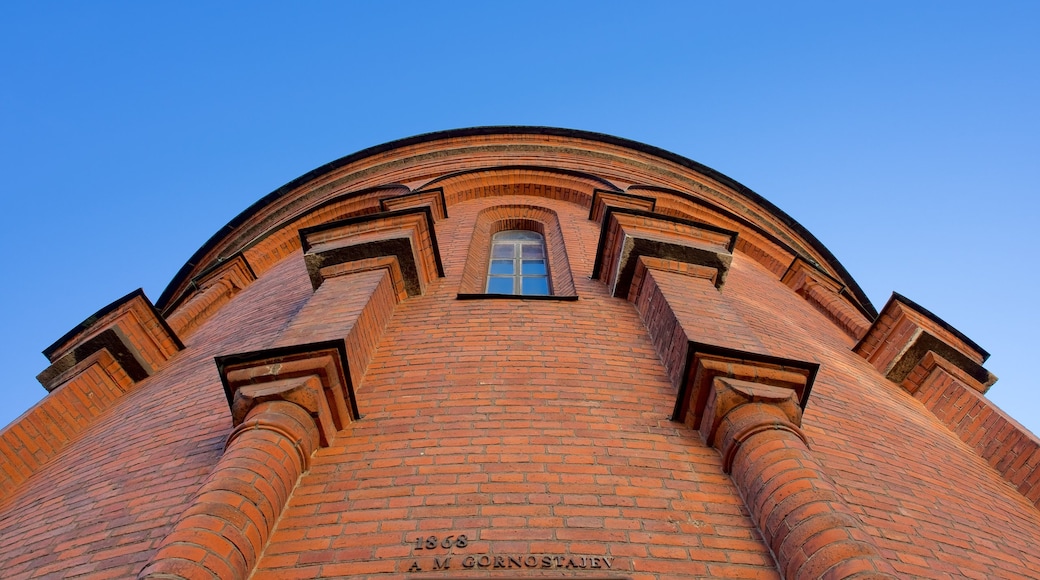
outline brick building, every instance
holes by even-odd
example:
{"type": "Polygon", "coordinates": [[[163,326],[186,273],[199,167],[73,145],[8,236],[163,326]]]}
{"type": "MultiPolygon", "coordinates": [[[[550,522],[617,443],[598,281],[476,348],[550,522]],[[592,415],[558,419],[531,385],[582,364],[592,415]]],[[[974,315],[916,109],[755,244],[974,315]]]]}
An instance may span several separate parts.
{"type": "Polygon", "coordinates": [[[987,352],[924,308],[896,293],[878,312],[838,261],[805,229],[763,198],[724,175],[675,154],[619,138],[571,130],[498,127],[432,133],[367,149],[314,170],[256,202],[199,248],[154,303],[139,290],[111,303],[45,349],[51,364],[38,376],[50,395],[0,433],[0,576],[122,578],[439,578],[502,577],[651,578],[1040,577],[1040,447],[1036,438],[984,398],[995,378],[983,368],[987,352]]]}

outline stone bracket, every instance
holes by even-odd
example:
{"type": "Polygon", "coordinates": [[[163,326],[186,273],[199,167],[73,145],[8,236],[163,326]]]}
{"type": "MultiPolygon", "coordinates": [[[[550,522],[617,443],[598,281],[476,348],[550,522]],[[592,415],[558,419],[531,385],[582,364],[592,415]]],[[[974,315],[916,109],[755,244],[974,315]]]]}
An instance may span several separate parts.
{"type": "Polygon", "coordinates": [[[355,217],[306,228],[299,231],[306,267],[314,289],[318,288],[324,279],[323,269],[348,262],[393,256],[397,259],[408,296],[422,295],[427,285],[436,277],[445,277],[437,243],[432,210],[428,205],[355,217]]]}
{"type": "Polygon", "coordinates": [[[443,187],[436,187],[430,189],[412,192],[379,199],[380,210],[385,212],[426,206],[430,207],[435,220],[443,220],[448,218],[445,196],[443,187]]]}
{"type": "Polygon", "coordinates": [[[50,392],[70,379],[84,367],[78,363],[105,349],[135,383],[157,372],[178,351],[183,349],[184,345],[140,289],[138,289],[106,306],[43,351],[52,364],[37,376],[41,384],[50,392]]]}
{"type": "MultiPolygon", "coordinates": [[[[806,406],[813,382],[819,369],[820,364],[748,352],[690,341],[687,348],[687,360],[673,413],[672,420],[682,422],[694,429],[701,429],[704,415],[717,378],[735,379],[793,391],[798,405],[802,410],[806,406]]],[[[712,431],[706,439],[710,440],[715,435],[712,431]]],[[[716,421],[709,419],[709,425],[715,425],[716,421]]]]}
{"type": "Polygon", "coordinates": [[[346,344],[342,339],[216,357],[215,360],[232,414],[233,424],[237,426],[256,405],[266,401],[281,400],[292,402],[308,411],[320,427],[323,446],[329,445],[335,438],[336,433],[351,422],[360,418],[347,363],[346,344]]]}
{"type": "Polygon", "coordinates": [[[981,366],[990,355],[971,340],[929,311],[897,293],[893,294],[866,334],[853,349],[890,380],[907,388],[906,380],[930,352],[956,367],[971,379],[967,383],[981,393],[985,393],[998,379],[981,366]]]}
{"type": "Polygon", "coordinates": [[[719,272],[715,282],[716,288],[721,288],[732,260],[732,252],[736,242],[736,232],[710,225],[640,210],[609,207],[605,209],[592,277],[606,282],[612,296],[627,298],[639,260],[643,256],[713,268],[719,272]]]}

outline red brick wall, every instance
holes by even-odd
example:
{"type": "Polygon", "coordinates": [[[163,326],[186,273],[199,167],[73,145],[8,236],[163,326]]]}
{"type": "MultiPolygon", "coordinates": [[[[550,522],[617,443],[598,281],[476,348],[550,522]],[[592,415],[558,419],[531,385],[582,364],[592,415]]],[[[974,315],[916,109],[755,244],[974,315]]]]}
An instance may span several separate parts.
{"type": "Polygon", "coordinates": [[[453,205],[450,219],[437,225],[447,275],[425,296],[400,304],[358,393],[363,418],[334,447],[320,451],[309,474],[304,476],[260,564],[257,578],[334,576],[383,572],[405,575],[415,561],[426,573],[449,549],[415,550],[416,537],[466,534],[469,545],[451,550],[451,571],[463,572],[466,556],[500,558],[535,556],[540,567],[543,557],[610,558],[612,573],[723,575],[774,575],[770,554],[760,543],[729,478],[722,473],[716,452],[704,446],[696,434],[668,420],[675,395],[634,308],[627,302],[607,297],[605,285],[589,279],[598,230],[581,206],[556,204],[581,300],[574,302],[503,300],[455,301],[473,225],[478,211],[503,200],[490,198],[453,205]]]}
{"type": "MultiPolygon", "coordinates": [[[[719,456],[696,432],[669,420],[677,393],[665,365],[674,353],[658,353],[635,304],[608,296],[604,283],[589,279],[600,229],[587,218],[593,183],[571,178],[566,188],[541,175],[532,195],[503,195],[495,179],[455,194],[436,232],[446,276],[398,304],[385,270],[330,278],[314,293],[291,225],[245,251],[258,277],[202,322],[161,370],[99,408],[57,455],[33,468],[0,505],[0,569],[4,577],[132,577],[141,570],[220,459],[232,423],[213,357],[360,333],[351,367],[368,371],[353,378],[362,418],[341,431],[333,446],[318,450],[290,497],[258,564],[255,578],[370,576],[418,578],[438,574],[485,576],[497,571],[564,575],[624,575],[646,580],[670,577],[778,577],[773,560],[719,456]],[[578,301],[457,300],[478,213],[499,203],[545,206],[557,214],[578,301]],[[359,296],[379,302],[374,315],[356,325],[359,296]],[[415,541],[436,536],[434,550],[415,541]],[[372,349],[361,336],[379,336],[372,349]]],[[[1040,577],[1040,512],[977,453],[984,444],[973,432],[965,444],[932,411],[947,416],[936,384],[912,397],[851,350],[855,341],[779,280],[782,251],[761,240],[751,257],[738,248],[721,292],[706,280],[655,270],[651,278],[691,340],[821,364],[802,424],[811,452],[841,497],[897,572],[908,577],[1040,577]]],[[[620,183],[652,180],[678,188],[677,170],[619,169],[621,162],[596,161],[595,169],[620,183]]],[[[384,179],[418,182],[454,167],[447,162],[412,175],[404,165],[384,179]]],[[[286,199],[284,219],[310,225],[324,220],[312,216],[297,220],[286,199]]],[[[342,204],[366,213],[378,200],[371,198],[342,204]]],[[[556,151],[568,168],[580,166],[574,154],[556,151]]],[[[679,212],[690,203],[672,200],[663,205],[679,212]]],[[[485,163],[516,159],[497,151],[485,163]]]]}

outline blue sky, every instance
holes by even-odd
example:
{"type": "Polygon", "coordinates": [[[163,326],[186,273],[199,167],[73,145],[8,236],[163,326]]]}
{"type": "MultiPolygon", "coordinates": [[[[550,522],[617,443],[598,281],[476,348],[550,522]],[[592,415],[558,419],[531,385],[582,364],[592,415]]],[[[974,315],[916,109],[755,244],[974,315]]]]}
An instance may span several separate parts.
{"type": "Polygon", "coordinates": [[[456,127],[513,124],[560,126],[608,133],[662,147],[724,172],[769,199],[807,227],[839,258],[879,309],[894,289],[931,310],[994,354],[986,367],[1000,377],[989,396],[1034,432],[1040,432],[1040,391],[1034,365],[1033,335],[1040,324],[1036,305],[1040,162],[1040,5],[1036,3],[919,2],[517,3],[79,3],[7,2],[0,5],[0,192],[4,210],[0,244],[7,252],[0,301],[1,426],[46,394],[33,377],[47,366],[41,350],[96,310],[139,286],[154,300],[193,251],[232,217],[274,188],[332,159],[396,138],[456,127]]]}

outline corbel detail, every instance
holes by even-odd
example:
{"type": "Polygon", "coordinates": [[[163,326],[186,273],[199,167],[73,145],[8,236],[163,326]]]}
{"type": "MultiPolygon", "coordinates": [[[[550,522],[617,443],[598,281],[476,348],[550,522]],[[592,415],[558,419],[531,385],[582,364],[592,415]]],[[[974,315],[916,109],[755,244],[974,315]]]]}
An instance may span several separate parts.
{"type": "Polygon", "coordinates": [[[48,391],[52,391],[74,377],[85,368],[83,362],[102,350],[106,350],[135,384],[158,371],[178,351],[183,349],[184,345],[140,289],[139,289],[107,305],[42,352],[53,363],[36,377],[48,391]]]}
{"type": "Polygon", "coordinates": [[[590,209],[589,220],[602,224],[608,207],[626,209],[633,209],[654,212],[656,205],[656,199],[652,197],[636,195],[617,191],[613,191],[596,188],[593,192],[590,209]]]}
{"type": "Polygon", "coordinates": [[[215,360],[231,411],[233,425],[239,425],[254,406],[266,401],[281,400],[294,403],[308,412],[320,428],[322,446],[330,445],[338,431],[359,418],[358,410],[348,368],[346,343],[342,339],[324,342],[283,347],[217,357],[215,360]]]}
{"type": "Polygon", "coordinates": [[[716,288],[721,288],[732,260],[732,253],[736,240],[737,233],[710,225],[653,213],[648,211],[607,206],[604,214],[592,277],[605,282],[612,296],[628,298],[641,256],[715,269],[714,284],[716,288]]]}
{"type": "MultiPolygon", "coordinates": [[[[303,229],[299,231],[306,266],[313,288],[317,289],[326,278],[336,274],[336,267],[340,267],[340,272],[352,269],[340,265],[367,260],[392,257],[396,260],[406,294],[412,296],[421,295],[435,278],[444,276],[435,233],[433,213],[429,205],[392,211],[355,217],[303,229]]],[[[389,266],[392,276],[394,268],[389,266]]]]}
{"type": "Polygon", "coordinates": [[[812,385],[819,368],[819,364],[736,350],[713,345],[702,344],[690,341],[688,345],[686,369],[683,375],[685,379],[680,386],[672,419],[686,424],[693,429],[701,429],[707,443],[711,445],[721,417],[705,415],[713,389],[714,379],[719,378],[734,379],[787,389],[793,395],[800,412],[807,404],[812,385]],[[705,418],[708,426],[702,425],[705,418]]]}
{"type": "Polygon", "coordinates": [[[855,352],[864,358],[891,381],[901,386],[910,393],[915,392],[920,385],[923,370],[916,369],[925,362],[928,353],[933,353],[932,361],[940,359],[960,370],[958,374],[967,376],[969,385],[980,393],[985,393],[998,379],[981,365],[990,357],[986,351],[934,314],[898,293],[894,292],[867,333],[854,348],[855,352]]]}
{"type": "Polygon", "coordinates": [[[443,187],[436,187],[430,189],[407,193],[380,199],[380,210],[385,212],[426,206],[430,207],[435,220],[443,220],[448,218],[445,196],[443,187]]]}
{"type": "Polygon", "coordinates": [[[256,280],[256,275],[242,253],[238,253],[222,261],[212,268],[193,279],[190,286],[193,291],[166,310],[168,323],[181,335],[187,337],[196,330],[221,307],[230,301],[232,297],[256,280]]]}
{"type": "Polygon", "coordinates": [[[981,365],[989,355],[976,344],[930,312],[895,292],[867,334],[856,347],[855,351],[920,402],[940,422],[990,465],[1031,503],[1040,509],[1040,439],[996,406],[984,395],[997,379],[981,365]]]}
{"type": "Polygon", "coordinates": [[[801,296],[851,337],[858,340],[866,334],[869,324],[865,315],[843,298],[844,284],[824,272],[801,256],[796,256],[780,280],[801,296]]]}

